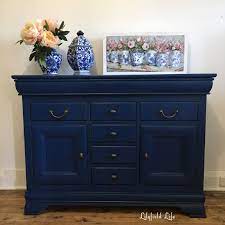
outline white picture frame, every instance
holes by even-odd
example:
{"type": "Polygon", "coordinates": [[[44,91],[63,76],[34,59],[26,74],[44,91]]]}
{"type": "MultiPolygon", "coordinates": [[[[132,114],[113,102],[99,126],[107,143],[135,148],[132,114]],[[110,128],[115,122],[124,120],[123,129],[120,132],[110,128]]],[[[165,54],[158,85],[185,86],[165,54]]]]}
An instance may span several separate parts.
{"type": "MultiPolygon", "coordinates": [[[[133,75],[141,74],[139,75],[148,74],[182,74],[187,73],[188,57],[188,47],[187,34],[183,33],[174,33],[168,32],[170,33],[156,33],[134,34],[128,34],[106,35],[103,41],[103,75],[130,75],[135,74],[133,75]],[[145,63],[141,65],[135,65],[135,59],[132,64],[131,59],[129,64],[125,65],[121,64],[118,62],[109,61],[109,55],[110,51],[112,55],[112,49],[109,49],[109,45],[108,41],[114,40],[119,43],[121,40],[125,40],[125,43],[129,41],[130,40],[137,40],[137,38],[144,40],[149,40],[145,42],[151,45],[151,40],[155,40],[157,47],[151,47],[151,51],[152,50],[156,51],[157,59],[159,62],[159,54],[166,52],[157,52],[156,48],[160,50],[158,41],[167,42],[167,45],[171,45],[174,43],[178,43],[177,46],[172,46],[170,51],[168,53],[169,57],[170,57],[168,66],[159,67],[155,65],[151,65],[147,64],[147,60],[144,59],[145,63]],[[172,54],[180,45],[181,54],[182,60],[180,67],[172,67],[174,61],[172,54]],[[171,49],[175,48],[175,50],[171,49]]],[[[130,59],[134,52],[129,51],[130,50],[125,44],[125,48],[130,52],[130,59]]],[[[122,52],[117,48],[115,48],[119,55],[122,52]]],[[[147,51],[143,50],[143,52],[146,56],[147,51]]],[[[123,60],[121,55],[119,59],[123,60]]],[[[144,56],[144,58],[148,58],[144,56]]],[[[159,63],[156,65],[160,65],[159,63]]]]}

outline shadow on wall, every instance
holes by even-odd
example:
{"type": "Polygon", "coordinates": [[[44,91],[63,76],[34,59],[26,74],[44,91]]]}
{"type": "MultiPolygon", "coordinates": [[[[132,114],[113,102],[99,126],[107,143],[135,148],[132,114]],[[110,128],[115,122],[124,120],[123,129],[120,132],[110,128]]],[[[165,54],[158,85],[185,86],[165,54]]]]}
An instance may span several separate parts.
{"type": "MultiPolygon", "coordinates": [[[[206,145],[205,152],[205,170],[206,172],[215,171],[221,170],[222,165],[225,163],[221,162],[224,160],[225,156],[224,148],[225,140],[225,130],[223,126],[222,128],[222,124],[217,114],[216,107],[208,100],[207,106],[207,110],[206,133],[206,142],[205,147],[206,145]]],[[[225,172],[225,167],[224,169],[224,174],[225,172]]]]}

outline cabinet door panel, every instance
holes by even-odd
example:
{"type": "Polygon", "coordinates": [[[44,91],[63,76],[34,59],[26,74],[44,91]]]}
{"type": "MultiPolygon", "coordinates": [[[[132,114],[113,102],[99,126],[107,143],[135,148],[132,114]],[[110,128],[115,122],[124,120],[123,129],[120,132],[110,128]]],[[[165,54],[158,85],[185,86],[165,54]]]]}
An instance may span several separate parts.
{"type": "Polygon", "coordinates": [[[33,147],[34,155],[34,173],[35,179],[38,183],[43,184],[83,184],[87,183],[88,179],[87,163],[86,158],[87,152],[86,141],[86,127],[82,125],[76,125],[72,126],[68,125],[37,125],[32,127],[32,133],[34,137],[33,147]]]}
{"type": "Polygon", "coordinates": [[[195,150],[197,150],[196,146],[197,142],[196,137],[196,126],[175,126],[142,126],[141,131],[142,135],[141,148],[141,164],[142,168],[141,175],[142,182],[146,184],[157,185],[187,185],[194,182],[195,174],[194,176],[195,166],[195,150]]]}

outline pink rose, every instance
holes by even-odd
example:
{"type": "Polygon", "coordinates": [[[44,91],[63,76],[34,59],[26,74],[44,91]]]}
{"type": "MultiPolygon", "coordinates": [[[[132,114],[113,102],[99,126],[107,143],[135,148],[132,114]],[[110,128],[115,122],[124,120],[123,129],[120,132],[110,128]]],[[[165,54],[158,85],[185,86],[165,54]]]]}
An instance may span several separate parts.
{"type": "Polygon", "coordinates": [[[47,22],[49,29],[49,31],[54,32],[55,32],[55,29],[58,28],[58,21],[53,19],[44,19],[42,22],[43,26],[46,25],[46,21],[47,22]]]}
{"type": "Polygon", "coordinates": [[[21,31],[21,37],[25,44],[30,45],[34,45],[36,43],[39,33],[37,28],[34,23],[30,22],[27,22],[24,27],[21,31]]]}
{"type": "Polygon", "coordinates": [[[53,35],[54,34],[50,31],[44,31],[43,34],[42,40],[41,44],[44,46],[52,48],[56,48],[59,44],[60,42],[58,37],[53,35]]]}
{"type": "Polygon", "coordinates": [[[38,19],[37,21],[36,19],[35,25],[38,31],[38,35],[37,40],[39,42],[41,42],[43,35],[43,27],[42,20],[38,19]]]}
{"type": "Polygon", "coordinates": [[[128,46],[130,49],[135,47],[135,41],[130,40],[129,42],[128,40],[128,46]]]}

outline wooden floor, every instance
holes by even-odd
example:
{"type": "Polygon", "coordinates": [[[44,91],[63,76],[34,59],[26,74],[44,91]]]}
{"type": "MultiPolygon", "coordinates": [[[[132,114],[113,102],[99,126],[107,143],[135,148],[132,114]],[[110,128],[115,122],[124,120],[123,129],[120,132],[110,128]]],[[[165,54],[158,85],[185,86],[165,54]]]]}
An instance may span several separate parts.
{"type": "Polygon", "coordinates": [[[225,225],[225,192],[210,192],[206,193],[206,205],[207,219],[192,219],[173,209],[169,209],[135,208],[113,208],[109,207],[101,208],[88,207],[58,208],[51,208],[43,214],[36,216],[23,216],[24,197],[23,199],[24,191],[0,191],[0,225],[37,225],[41,224],[46,225],[79,225],[83,224],[88,225],[119,225],[156,224],[161,224],[200,225],[225,225]],[[149,217],[152,213],[154,214],[160,211],[163,218],[166,212],[172,212],[175,217],[173,221],[166,220],[165,218],[159,219],[154,219],[151,221],[140,220],[141,212],[148,212],[149,217]]]}

